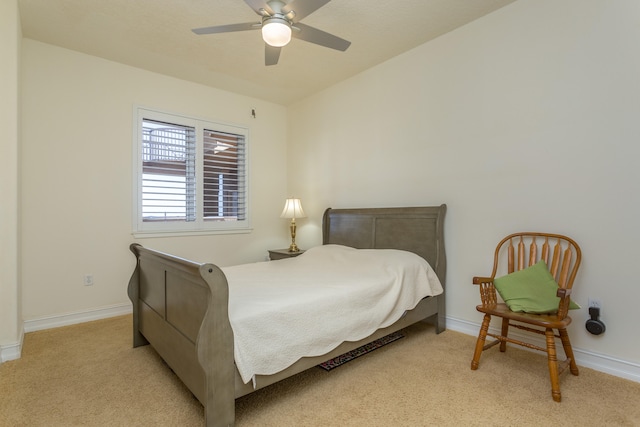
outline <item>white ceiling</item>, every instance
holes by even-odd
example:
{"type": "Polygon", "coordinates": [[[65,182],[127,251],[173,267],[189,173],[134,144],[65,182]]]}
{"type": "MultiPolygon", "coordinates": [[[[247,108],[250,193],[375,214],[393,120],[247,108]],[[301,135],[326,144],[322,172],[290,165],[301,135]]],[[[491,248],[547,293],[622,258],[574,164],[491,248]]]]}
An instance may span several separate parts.
{"type": "Polygon", "coordinates": [[[292,103],[507,5],[516,0],[334,0],[300,21],[350,41],[352,46],[344,53],[295,39],[283,49],[277,66],[264,66],[264,45],[259,30],[198,36],[191,32],[191,28],[256,21],[261,19],[243,0],[19,0],[23,36],[29,38],[148,70],[285,105],[292,103]]]}

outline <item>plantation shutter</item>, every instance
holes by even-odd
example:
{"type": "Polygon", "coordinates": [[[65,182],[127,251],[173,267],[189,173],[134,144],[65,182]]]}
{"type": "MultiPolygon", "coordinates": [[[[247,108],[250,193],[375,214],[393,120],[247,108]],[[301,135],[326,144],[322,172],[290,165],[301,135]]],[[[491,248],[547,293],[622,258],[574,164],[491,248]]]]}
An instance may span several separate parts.
{"type": "Polygon", "coordinates": [[[240,135],[205,129],[203,139],[204,152],[203,159],[203,216],[205,221],[242,221],[246,219],[247,211],[246,202],[246,145],[244,135],[240,135]]]}
{"type": "Polygon", "coordinates": [[[145,119],[142,126],[142,217],[143,221],[196,221],[195,197],[196,193],[196,147],[195,128],[145,119]]]}

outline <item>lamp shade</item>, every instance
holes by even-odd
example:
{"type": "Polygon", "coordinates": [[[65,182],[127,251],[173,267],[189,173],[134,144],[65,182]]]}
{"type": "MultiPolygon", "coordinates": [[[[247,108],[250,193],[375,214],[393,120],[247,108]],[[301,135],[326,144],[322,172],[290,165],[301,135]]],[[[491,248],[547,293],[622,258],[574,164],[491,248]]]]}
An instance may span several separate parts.
{"type": "Polygon", "coordinates": [[[280,217],[283,218],[302,218],[307,217],[302,208],[300,199],[294,198],[286,199],[284,208],[280,217]]]}
{"type": "Polygon", "coordinates": [[[292,31],[289,22],[284,19],[276,17],[271,17],[263,22],[262,31],[263,40],[268,44],[274,47],[282,47],[288,44],[291,39],[291,33],[292,31]]]}

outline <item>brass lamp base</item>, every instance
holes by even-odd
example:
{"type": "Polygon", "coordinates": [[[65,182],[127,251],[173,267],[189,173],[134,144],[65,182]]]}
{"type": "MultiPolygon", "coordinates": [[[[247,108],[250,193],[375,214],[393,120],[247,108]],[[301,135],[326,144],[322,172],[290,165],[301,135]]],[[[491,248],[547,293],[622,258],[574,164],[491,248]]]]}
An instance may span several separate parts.
{"type": "Polygon", "coordinates": [[[289,252],[299,252],[299,249],[295,243],[292,243],[289,248],[288,251],[289,252]]]}
{"type": "Polygon", "coordinates": [[[295,218],[292,218],[291,225],[290,223],[291,239],[292,239],[291,244],[288,250],[290,252],[299,252],[299,248],[297,246],[295,242],[296,231],[296,227],[295,218]]]}

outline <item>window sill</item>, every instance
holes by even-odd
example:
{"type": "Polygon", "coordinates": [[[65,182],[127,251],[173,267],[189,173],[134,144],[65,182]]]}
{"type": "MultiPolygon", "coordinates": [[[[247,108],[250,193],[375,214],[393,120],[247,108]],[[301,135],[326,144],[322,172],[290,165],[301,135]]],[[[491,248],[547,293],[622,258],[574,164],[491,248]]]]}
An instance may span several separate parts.
{"type": "Polygon", "coordinates": [[[150,238],[175,237],[193,236],[214,235],[241,234],[247,234],[252,232],[252,228],[243,228],[239,229],[211,230],[194,230],[172,231],[136,231],[132,232],[133,237],[137,239],[150,238]]]}

